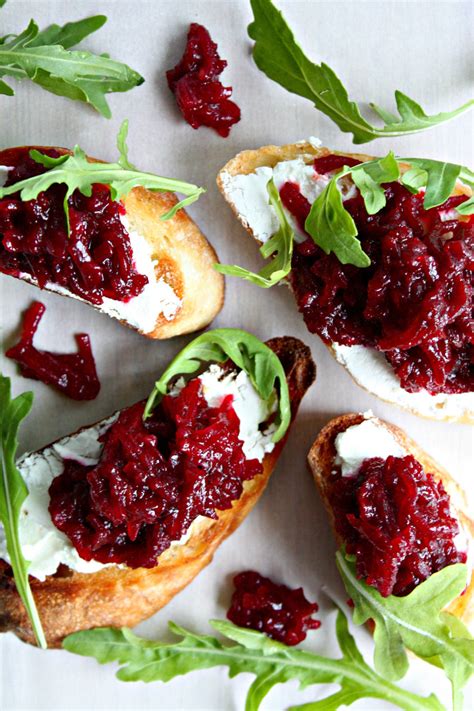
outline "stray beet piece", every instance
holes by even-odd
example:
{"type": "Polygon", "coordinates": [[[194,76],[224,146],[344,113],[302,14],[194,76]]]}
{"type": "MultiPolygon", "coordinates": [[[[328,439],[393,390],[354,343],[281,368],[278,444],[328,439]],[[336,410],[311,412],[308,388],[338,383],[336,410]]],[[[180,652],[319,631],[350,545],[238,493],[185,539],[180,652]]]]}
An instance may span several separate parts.
{"type": "Polygon", "coordinates": [[[232,91],[232,87],[224,87],[218,78],[228,63],[219,57],[217,50],[217,44],[213,42],[206,28],[196,23],[192,23],[188,32],[186,48],[182,58],[176,66],[166,72],[169,88],[174,93],[178,105],[186,121],[195,129],[204,126],[212,128],[220,135],[224,137],[229,135],[231,126],[239,121],[241,116],[240,109],[230,98],[232,91]]]}
{"type": "Polygon", "coordinates": [[[338,470],[330,483],[329,498],[334,515],[336,530],[346,546],[347,552],[356,556],[357,574],[385,597],[391,595],[404,596],[433,574],[449,565],[466,562],[467,554],[456,547],[456,537],[460,531],[458,522],[451,513],[449,497],[441,482],[436,482],[431,473],[426,473],[421,465],[412,455],[403,457],[373,458],[365,460],[355,477],[343,477],[338,470]]]}
{"type": "Polygon", "coordinates": [[[289,646],[294,646],[305,639],[307,631],[311,629],[318,629],[322,623],[311,616],[320,609],[316,603],[310,603],[306,598],[302,588],[292,589],[284,585],[280,585],[254,571],[247,571],[239,574],[234,578],[235,591],[232,597],[231,605],[227,613],[228,619],[238,626],[252,629],[263,632],[272,638],[289,646]]]}
{"type": "Polygon", "coordinates": [[[41,302],[34,302],[27,311],[24,317],[21,338],[18,344],[12,347],[6,352],[6,356],[18,362],[23,376],[41,381],[46,384],[51,385],[71,398],[77,400],[92,400],[98,395],[100,387],[89,337],[85,334],[77,334],[76,339],[78,347],[78,352],[73,354],[61,354],[37,350],[33,345],[33,338],[46,308],[41,302]]]}
{"type": "Polygon", "coordinates": [[[239,437],[240,421],[232,405],[233,395],[226,396],[218,407],[210,407],[204,397],[200,380],[194,377],[176,396],[166,395],[147,420],[143,421],[144,401],[121,411],[119,417],[100,437],[104,449],[96,466],[86,466],[71,460],[65,460],[63,473],[54,479],[49,489],[51,518],[56,527],[67,535],[83,559],[122,564],[132,568],[156,566],[159,555],[175,541],[179,541],[197,517],[217,518],[216,512],[231,508],[233,501],[241,497],[245,481],[262,473],[262,466],[257,459],[247,460],[239,437]]]}

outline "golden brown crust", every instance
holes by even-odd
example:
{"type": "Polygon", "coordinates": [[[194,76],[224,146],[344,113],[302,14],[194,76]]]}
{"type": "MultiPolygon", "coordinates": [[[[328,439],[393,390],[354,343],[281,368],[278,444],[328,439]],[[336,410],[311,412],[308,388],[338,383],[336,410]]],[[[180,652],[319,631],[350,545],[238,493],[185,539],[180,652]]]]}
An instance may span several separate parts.
{"type": "MultiPolygon", "coordinates": [[[[173,218],[163,222],[160,218],[179,201],[174,193],[155,193],[141,187],[133,189],[123,200],[131,228],[144,236],[152,251],[152,259],[159,261],[155,270],[157,278],[163,277],[175,292],[182,303],[172,320],[168,320],[162,315],[158,316],[153,331],[144,333],[126,321],[120,320],[121,323],[151,339],[163,339],[196,331],[208,325],[222,308],[224,301],[224,278],[212,267],[218,260],[216,253],[196,224],[183,208],[173,218]],[[202,288],[202,283],[206,283],[206,289],[202,288]]],[[[67,149],[55,148],[60,154],[71,153],[67,149]]],[[[101,307],[79,298],[101,312],[101,307]]],[[[24,278],[23,280],[38,286],[34,279],[24,278]]],[[[2,157],[7,151],[0,151],[0,166],[2,163],[2,157]]],[[[51,147],[35,146],[39,150],[46,150],[51,147]]],[[[70,293],[65,295],[78,298],[70,293]]],[[[89,158],[92,163],[97,159],[89,158]]]]}
{"type": "MultiPolygon", "coordinates": [[[[244,484],[244,492],[232,508],[219,513],[217,520],[200,518],[193,524],[188,542],[171,547],[159,557],[159,564],[153,569],[135,569],[112,566],[91,574],[81,574],[64,567],[43,582],[31,577],[30,582],[49,646],[59,646],[64,636],[75,631],[100,626],[133,626],[156,612],[184,587],[210,562],[217,547],[238,526],[255,504],[265,488],[285,441],[286,436],[263,461],[263,473],[244,484]]],[[[299,340],[289,337],[271,339],[268,344],[279,356],[284,366],[291,394],[292,416],[294,420],[301,399],[315,378],[315,366],[309,349],[299,340]]],[[[0,560],[0,631],[11,631],[26,642],[35,643],[25,610],[17,593],[9,566],[0,560]]]]}
{"type": "MultiPolygon", "coordinates": [[[[259,167],[274,167],[278,162],[292,160],[301,157],[309,164],[317,158],[330,154],[342,155],[363,161],[372,160],[373,156],[357,153],[345,153],[338,151],[332,151],[325,147],[316,147],[306,141],[282,146],[269,145],[258,149],[243,151],[226,163],[217,176],[217,186],[239,221],[251,237],[256,238],[251,228],[237,209],[226,189],[225,175],[246,175],[252,173],[259,167]]],[[[387,401],[420,416],[431,419],[468,424],[474,424],[474,412],[466,409],[463,414],[455,415],[450,415],[441,408],[439,416],[433,417],[418,409],[415,404],[410,406],[393,399],[387,401]]],[[[464,194],[469,196],[473,193],[468,187],[458,183],[452,194],[464,194]]],[[[341,364],[360,387],[366,389],[346,364],[341,364]]],[[[376,390],[369,390],[380,399],[384,399],[376,390]]],[[[332,356],[335,357],[334,349],[329,345],[329,350],[332,356]]],[[[408,170],[409,166],[405,164],[402,167],[402,171],[408,170]]]]}
{"type": "MultiPolygon", "coordinates": [[[[334,513],[330,504],[328,494],[328,480],[330,473],[334,466],[335,448],[334,442],[337,435],[352,426],[361,423],[364,419],[364,415],[352,413],[340,416],[333,419],[322,429],[312,446],[308,455],[308,466],[316,484],[328,514],[338,545],[342,543],[337,534],[335,528],[334,513]]],[[[442,482],[451,499],[451,502],[464,531],[470,540],[471,548],[474,535],[474,522],[467,513],[467,505],[464,493],[448,471],[441,466],[401,429],[390,423],[374,418],[382,426],[389,430],[401,446],[421,464],[426,472],[432,473],[435,479],[442,482]]],[[[464,594],[455,599],[447,609],[468,624],[474,617],[474,574],[464,594]]]]}

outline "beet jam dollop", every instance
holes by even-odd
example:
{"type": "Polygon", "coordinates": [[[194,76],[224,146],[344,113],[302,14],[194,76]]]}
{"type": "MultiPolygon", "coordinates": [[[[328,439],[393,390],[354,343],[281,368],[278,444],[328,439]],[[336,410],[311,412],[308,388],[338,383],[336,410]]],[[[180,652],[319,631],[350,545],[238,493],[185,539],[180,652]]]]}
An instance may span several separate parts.
{"type": "MultiPolygon", "coordinates": [[[[385,186],[386,206],[375,215],[368,215],[362,198],[357,190],[352,198],[345,200],[344,205],[355,221],[362,247],[371,259],[371,266],[364,268],[341,264],[334,254],[326,255],[309,236],[301,244],[295,244],[290,280],[299,308],[310,331],[319,335],[325,342],[350,346],[358,344],[382,351],[398,377],[402,388],[412,393],[424,389],[432,394],[469,392],[474,390],[474,329],[472,315],[474,252],[474,216],[458,219],[454,208],[465,200],[464,196],[451,197],[441,206],[428,210],[423,208],[423,194],[413,194],[396,181],[385,186]]],[[[311,206],[295,183],[288,182],[281,187],[281,200],[303,229],[311,206]]],[[[315,176],[325,174],[357,161],[330,155],[315,160],[315,176]]]]}
{"type": "Polygon", "coordinates": [[[100,438],[104,448],[97,466],[85,466],[67,459],[63,473],[54,479],[49,490],[50,498],[49,510],[54,524],[69,537],[82,559],[110,563],[122,563],[132,568],[156,566],[159,555],[175,541],[179,541],[198,516],[217,518],[216,512],[230,508],[233,501],[241,497],[244,482],[262,473],[262,466],[258,460],[246,460],[239,434],[240,422],[232,406],[232,395],[225,397],[218,408],[209,407],[203,395],[201,381],[197,378],[190,381],[176,397],[167,395],[155,409],[151,418],[143,421],[144,401],[122,411],[118,418],[100,438]]]}
{"type": "Polygon", "coordinates": [[[181,60],[174,68],[167,71],[166,75],[169,87],[175,96],[178,106],[186,121],[195,129],[204,126],[212,128],[221,136],[227,137],[233,124],[237,123],[241,116],[240,108],[229,98],[232,93],[232,88],[223,86],[218,77],[227,65],[226,61],[220,58],[217,49],[217,44],[213,42],[207,29],[201,25],[192,22],[189,29],[185,51],[181,60]]]}
{"type": "MultiPolygon", "coordinates": [[[[67,187],[54,184],[32,201],[22,201],[17,193],[0,200],[0,272],[18,277],[28,274],[42,289],[50,283],[63,287],[92,304],[100,305],[105,297],[125,302],[141,293],[149,278],[136,272],[130,238],[119,216],[126,214],[123,205],[111,199],[109,187],[96,183],[89,198],[76,190],[69,199],[70,236],[68,232],[63,203],[67,187]]],[[[43,173],[46,169],[30,157],[27,148],[15,148],[1,153],[4,164],[11,167],[6,185],[43,173]]],[[[60,155],[56,150],[43,151],[54,158],[60,155]]]]}
{"type": "Polygon", "coordinates": [[[235,576],[234,581],[235,591],[232,597],[231,605],[227,613],[228,619],[238,626],[253,629],[264,633],[270,637],[289,646],[294,646],[305,639],[307,631],[311,629],[318,629],[322,623],[311,616],[320,609],[316,603],[310,603],[306,598],[302,588],[292,589],[284,585],[280,585],[254,571],[246,571],[235,576]]]}
{"type": "Polygon", "coordinates": [[[382,596],[394,595],[404,596],[433,574],[451,564],[467,562],[467,552],[457,550],[454,539],[460,531],[459,524],[451,513],[449,497],[441,482],[436,482],[431,473],[426,473],[420,464],[412,455],[403,457],[371,458],[364,461],[356,475],[344,478],[337,469],[332,475],[328,489],[329,501],[332,507],[337,534],[344,541],[347,553],[356,555],[357,575],[379,591],[382,596]]]}
{"type": "Polygon", "coordinates": [[[60,354],[36,349],[33,344],[33,339],[46,308],[41,302],[34,302],[29,308],[25,314],[23,322],[21,339],[16,345],[7,350],[6,356],[19,363],[21,372],[24,377],[35,379],[52,386],[69,397],[76,400],[92,400],[99,394],[100,386],[88,334],[79,334],[75,336],[79,352],[71,354],[60,354]]]}

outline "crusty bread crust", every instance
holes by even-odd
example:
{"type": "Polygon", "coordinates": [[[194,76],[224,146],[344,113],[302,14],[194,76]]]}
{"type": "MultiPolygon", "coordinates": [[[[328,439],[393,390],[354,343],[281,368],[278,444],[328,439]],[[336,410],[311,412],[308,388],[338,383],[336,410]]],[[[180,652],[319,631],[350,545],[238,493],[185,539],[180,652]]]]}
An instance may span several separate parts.
{"type": "MultiPolygon", "coordinates": [[[[312,446],[308,455],[308,466],[316,484],[328,514],[334,534],[339,546],[343,543],[336,533],[334,513],[330,504],[328,494],[328,478],[334,466],[334,458],[336,453],[334,441],[337,435],[350,427],[361,423],[364,419],[364,415],[352,413],[340,416],[333,419],[322,429],[312,446]]],[[[426,472],[431,472],[436,480],[441,481],[450,498],[454,510],[462,527],[469,539],[470,548],[472,549],[474,534],[474,522],[467,513],[467,505],[464,493],[448,471],[441,466],[401,429],[390,423],[374,418],[382,426],[389,430],[399,444],[421,464],[426,472]]],[[[448,606],[447,610],[461,619],[467,624],[474,618],[474,574],[465,592],[457,598],[448,606]]]]}
{"type": "MultiPolygon", "coordinates": [[[[168,320],[162,315],[158,316],[153,331],[144,333],[122,319],[121,323],[151,339],[164,339],[196,331],[208,325],[222,308],[224,301],[224,278],[212,267],[218,260],[216,253],[196,224],[183,208],[173,218],[165,221],[159,219],[179,201],[174,193],[156,193],[137,186],[123,200],[130,226],[134,230],[144,237],[150,246],[152,259],[158,261],[155,269],[156,279],[162,278],[168,283],[181,301],[181,305],[172,319],[168,320]]],[[[101,312],[101,307],[93,304],[71,293],[67,295],[82,301],[101,312]]],[[[49,147],[28,146],[28,149],[35,148],[44,152],[49,147]]],[[[68,149],[54,148],[61,154],[71,153],[68,149]]],[[[36,281],[32,278],[22,279],[36,286],[36,281]]],[[[9,149],[0,152],[0,166],[3,157],[9,149]]],[[[98,159],[89,158],[92,163],[98,159]]]]}
{"type": "MultiPolygon", "coordinates": [[[[249,235],[256,239],[252,230],[238,210],[226,190],[225,183],[225,173],[231,176],[251,174],[259,167],[274,167],[278,162],[293,160],[300,157],[308,164],[312,163],[315,159],[331,154],[342,155],[364,161],[372,160],[374,156],[357,153],[343,153],[339,151],[332,151],[325,147],[315,147],[310,143],[302,141],[297,143],[280,146],[269,145],[258,149],[242,151],[233,158],[222,168],[217,177],[217,184],[220,191],[230,206],[237,218],[249,235]]],[[[474,412],[466,410],[463,415],[453,416],[445,413],[436,417],[431,417],[416,407],[400,403],[395,400],[389,400],[390,404],[395,404],[419,416],[429,419],[443,420],[447,422],[455,422],[467,424],[474,424],[474,412]]],[[[458,183],[453,191],[453,195],[464,194],[469,196],[473,193],[468,187],[458,183]]],[[[343,364],[355,382],[361,387],[365,389],[347,366],[343,364]]],[[[334,358],[336,353],[330,344],[325,344],[334,358]]],[[[408,169],[410,165],[404,164],[402,168],[402,173],[408,169]]],[[[371,393],[382,399],[379,393],[374,390],[371,393]]],[[[440,413],[444,412],[441,408],[440,413]]]]}
{"type": "MultiPolygon", "coordinates": [[[[216,519],[201,518],[192,525],[188,542],[172,546],[159,557],[157,566],[151,569],[110,566],[91,574],[76,573],[63,565],[55,575],[49,576],[42,582],[30,576],[31,586],[49,646],[58,647],[65,636],[75,631],[101,626],[133,626],[156,612],[168,602],[198,574],[211,560],[216,549],[238,526],[253,507],[264,490],[284,444],[286,436],[263,461],[263,473],[244,484],[244,492],[230,509],[220,512],[216,519]]],[[[303,396],[314,380],[316,371],[309,348],[296,338],[284,337],[270,340],[268,344],[279,357],[284,366],[290,391],[293,421],[303,396]]],[[[15,587],[11,569],[5,562],[0,560],[0,632],[12,631],[25,642],[35,643],[27,615],[15,587]]]]}

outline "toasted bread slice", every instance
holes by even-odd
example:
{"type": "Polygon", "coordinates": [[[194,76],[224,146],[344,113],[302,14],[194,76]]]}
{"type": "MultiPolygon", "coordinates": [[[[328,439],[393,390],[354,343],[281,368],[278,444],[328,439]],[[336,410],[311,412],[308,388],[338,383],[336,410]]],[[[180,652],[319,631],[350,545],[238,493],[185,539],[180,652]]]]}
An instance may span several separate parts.
{"type": "MultiPolygon", "coordinates": [[[[328,493],[328,481],[331,471],[334,467],[334,459],[336,454],[335,441],[336,436],[350,427],[361,423],[365,419],[364,415],[355,413],[340,416],[333,419],[322,429],[312,446],[308,455],[308,465],[327,511],[338,546],[344,542],[338,538],[336,531],[334,513],[330,504],[328,493]]],[[[474,521],[469,517],[467,504],[464,493],[452,476],[434,460],[414,441],[401,429],[394,425],[378,419],[374,418],[379,425],[387,429],[392,435],[400,446],[415,458],[423,467],[426,472],[430,472],[437,481],[441,481],[450,498],[453,509],[463,530],[469,539],[469,543],[472,549],[474,534],[474,521]]],[[[472,576],[465,592],[451,603],[447,609],[467,624],[474,618],[474,576],[472,576]]]]}
{"type": "MultiPolygon", "coordinates": [[[[178,202],[174,193],[156,193],[138,186],[122,199],[130,231],[136,232],[146,240],[154,266],[156,282],[163,280],[172,291],[171,295],[175,304],[171,314],[166,314],[156,305],[156,321],[143,331],[134,320],[130,321],[102,305],[95,305],[62,287],[55,288],[54,284],[46,286],[47,290],[77,299],[108,315],[151,339],[163,339],[196,331],[208,325],[222,308],[224,300],[224,279],[212,267],[218,261],[216,253],[198,227],[183,208],[173,218],[164,222],[160,218],[178,202]],[[204,282],[207,288],[202,288],[204,282]]],[[[0,165],[9,165],[9,149],[0,152],[0,165]]],[[[38,287],[34,278],[26,274],[18,277],[38,287]]],[[[48,150],[48,147],[30,146],[26,149],[48,150]]],[[[61,154],[71,153],[67,149],[55,148],[61,154]]],[[[93,163],[96,159],[88,158],[93,163]]]]}
{"type": "MultiPolygon", "coordinates": [[[[30,577],[31,586],[49,646],[58,647],[65,636],[72,632],[99,626],[133,626],[156,612],[193,579],[211,560],[216,549],[238,526],[253,507],[265,488],[285,441],[286,435],[263,460],[263,473],[244,483],[244,492],[230,509],[220,512],[217,519],[198,518],[191,527],[188,541],[174,545],[159,556],[157,566],[151,569],[110,566],[93,573],[78,573],[64,566],[43,581],[30,577]]],[[[284,367],[291,397],[292,421],[296,415],[302,397],[315,379],[316,369],[309,349],[299,340],[289,337],[271,339],[267,344],[279,357],[284,367]]],[[[12,631],[23,640],[35,644],[27,615],[16,590],[11,569],[4,561],[0,561],[0,632],[12,631]]]]}
{"type": "MultiPolygon", "coordinates": [[[[382,354],[374,349],[362,347],[340,347],[335,344],[329,344],[328,348],[337,361],[343,365],[357,384],[383,400],[397,405],[410,411],[414,414],[431,419],[474,424],[474,394],[442,394],[431,396],[428,392],[410,393],[402,388],[391,366],[382,354]],[[371,377],[375,371],[377,377],[371,377]]],[[[280,162],[294,160],[300,158],[307,164],[311,164],[315,159],[331,154],[342,155],[363,161],[372,160],[373,156],[356,153],[344,153],[315,145],[309,142],[302,141],[295,144],[280,146],[269,145],[259,149],[243,151],[233,158],[222,168],[217,177],[217,186],[239,221],[250,235],[260,243],[249,222],[239,211],[233,198],[229,183],[229,177],[254,173],[257,168],[265,167],[273,168],[280,162]]],[[[471,190],[459,182],[452,193],[470,195],[471,190]]],[[[406,165],[401,170],[406,170],[410,167],[406,165]]]]}

